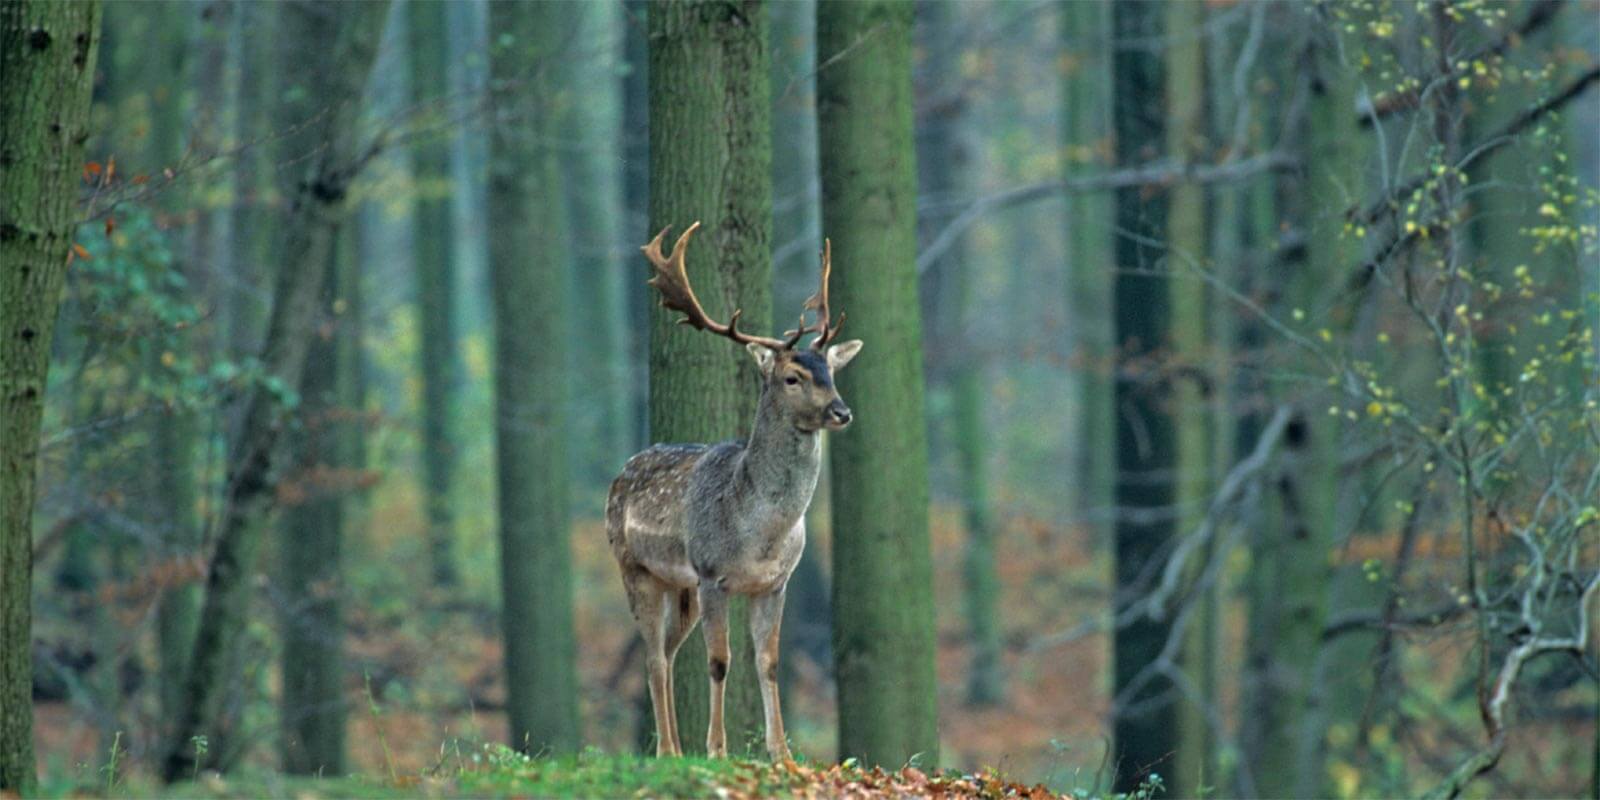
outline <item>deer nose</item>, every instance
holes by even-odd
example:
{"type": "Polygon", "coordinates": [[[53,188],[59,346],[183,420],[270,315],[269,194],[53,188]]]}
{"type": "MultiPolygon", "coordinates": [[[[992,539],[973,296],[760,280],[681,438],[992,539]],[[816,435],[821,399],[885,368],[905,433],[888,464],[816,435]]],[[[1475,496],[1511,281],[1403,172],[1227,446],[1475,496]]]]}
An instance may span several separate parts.
{"type": "Polygon", "coordinates": [[[829,419],[836,424],[841,427],[849,424],[852,419],[852,411],[840,400],[836,399],[827,406],[826,412],[829,419]]]}

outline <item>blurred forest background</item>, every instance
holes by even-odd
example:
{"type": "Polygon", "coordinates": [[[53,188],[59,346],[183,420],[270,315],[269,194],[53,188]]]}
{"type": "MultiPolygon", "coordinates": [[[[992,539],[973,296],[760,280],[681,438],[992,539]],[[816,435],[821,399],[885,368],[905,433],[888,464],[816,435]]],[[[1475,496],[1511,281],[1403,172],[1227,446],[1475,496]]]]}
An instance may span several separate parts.
{"type": "MultiPolygon", "coordinates": [[[[860,421],[831,439],[805,557],[790,584],[781,663],[788,727],[797,755],[999,770],[1064,791],[1133,790],[1154,771],[1172,796],[1600,796],[1600,509],[1600,2],[1577,0],[699,2],[68,2],[2,1],[0,246],[5,398],[0,786],[101,786],[123,774],[185,779],[204,769],[420,775],[498,741],[538,755],[651,747],[643,658],[603,529],[604,494],[626,457],[655,441],[710,441],[747,432],[758,384],[748,356],[730,343],[674,325],[649,291],[639,247],[663,227],[705,222],[689,270],[713,316],[743,307],[746,331],[776,333],[814,289],[822,236],[833,239],[835,308],[866,347],[839,385],[860,421]],[[73,50],[74,92],[28,89],[22,63],[73,50]],[[50,181],[17,178],[40,151],[72,161],[50,181]],[[64,233],[41,246],[26,222],[49,207],[64,233]],[[29,263],[62,281],[59,298],[29,282],[29,263]],[[21,136],[48,127],[64,147],[31,150],[21,136]]],[[[729,743],[761,750],[748,640],[736,626],[729,743]]],[[[703,689],[679,705],[686,746],[703,746],[703,689]]]]}

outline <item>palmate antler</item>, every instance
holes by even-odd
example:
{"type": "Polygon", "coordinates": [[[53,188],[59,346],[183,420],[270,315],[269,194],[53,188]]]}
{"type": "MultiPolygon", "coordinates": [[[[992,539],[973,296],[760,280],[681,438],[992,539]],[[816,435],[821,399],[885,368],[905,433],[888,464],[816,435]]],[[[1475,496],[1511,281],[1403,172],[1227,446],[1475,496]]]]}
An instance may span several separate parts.
{"type": "Polygon", "coordinates": [[[702,223],[696,221],[680,235],[669,254],[663,254],[661,244],[669,228],[665,228],[641,249],[651,264],[654,272],[648,283],[660,293],[662,306],[685,314],[680,323],[726,337],[742,344],[759,344],[774,350],[790,350],[808,333],[819,333],[811,346],[820,351],[836,335],[845,317],[840,314],[839,323],[829,328],[828,283],[831,272],[831,244],[826,242],[823,250],[821,283],[818,293],[807,300],[804,309],[817,311],[817,322],[807,326],[803,311],[798,329],[785,332],[785,340],[748,334],[736,329],[743,309],[735,309],[726,325],[711,319],[700,304],[688,280],[685,261],[688,243],[702,223]]]}

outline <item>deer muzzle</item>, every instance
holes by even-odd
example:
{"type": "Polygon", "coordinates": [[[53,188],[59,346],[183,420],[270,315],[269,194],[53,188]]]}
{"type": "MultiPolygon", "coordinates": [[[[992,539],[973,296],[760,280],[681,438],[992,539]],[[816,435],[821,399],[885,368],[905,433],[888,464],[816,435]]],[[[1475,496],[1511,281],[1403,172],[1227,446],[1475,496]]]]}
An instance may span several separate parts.
{"type": "Polygon", "coordinates": [[[840,399],[836,398],[824,409],[824,425],[830,430],[840,430],[846,427],[852,420],[852,413],[848,406],[840,399]]]}

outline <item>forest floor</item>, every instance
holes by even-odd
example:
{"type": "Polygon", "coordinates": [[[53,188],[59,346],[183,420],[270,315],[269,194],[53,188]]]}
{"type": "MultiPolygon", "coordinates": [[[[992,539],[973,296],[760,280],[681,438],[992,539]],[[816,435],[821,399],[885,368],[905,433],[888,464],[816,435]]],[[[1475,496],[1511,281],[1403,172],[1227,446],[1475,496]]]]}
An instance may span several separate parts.
{"type": "MultiPolygon", "coordinates": [[[[938,642],[941,766],[985,776],[1000,787],[1044,784],[1059,792],[1092,792],[1103,777],[1102,718],[1106,705],[1105,638],[1097,632],[1053,648],[1031,648],[1037,636],[1074,628],[1104,610],[1102,565],[1089,558],[1088,531],[1066,529],[1019,514],[1002,515],[999,542],[1007,697],[998,706],[970,707],[964,697],[970,653],[960,612],[962,532],[958,510],[936,506],[932,515],[938,642]]],[[[475,600],[433,603],[415,591],[423,576],[396,575],[391,565],[384,573],[353,568],[347,612],[347,670],[351,676],[347,739],[352,772],[369,778],[323,783],[318,792],[369,794],[408,776],[437,775],[444,764],[464,758],[481,760],[504,736],[502,665],[492,579],[483,580],[475,600]]],[[[602,529],[597,521],[580,521],[574,529],[575,611],[580,663],[580,685],[585,741],[610,754],[638,751],[643,665],[629,647],[634,632],[602,529]]],[[[81,791],[105,784],[105,740],[109,738],[93,714],[71,703],[36,704],[38,748],[45,785],[81,791]]],[[[792,746],[803,763],[830,764],[836,750],[833,688],[825,666],[797,655],[784,704],[792,746]]],[[[268,772],[276,766],[275,710],[259,700],[260,707],[246,715],[254,745],[238,773],[266,776],[238,786],[231,777],[189,787],[198,794],[273,794],[298,785],[268,772]]],[[[413,539],[399,520],[413,518],[403,502],[377,504],[367,547],[384,553],[383,565],[425,563],[405,553],[413,539]]],[[[582,782],[585,776],[626,764],[643,781],[692,781],[713,767],[691,761],[658,766],[622,755],[589,761],[566,777],[582,782]]],[[[155,719],[124,709],[121,775],[136,787],[152,747],[129,732],[155,729],[155,719]]],[[[241,682],[269,698],[277,681],[270,635],[251,639],[260,651],[245,661],[261,669],[241,682]]],[[[494,576],[492,529],[466,533],[463,551],[483,554],[481,564],[467,563],[469,575],[494,576]]],[[[460,781],[412,777],[403,794],[470,794],[482,776],[460,781]]],[[[735,797],[742,787],[787,777],[747,764],[720,785],[735,797]]],[[[862,776],[885,787],[916,776],[862,776]]],[[[543,786],[505,787],[509,793],[546,794],[543,786]]],[[[518,781],[541,771],[517,768],[518,781]]],[[[955,782],[941,793],[963,796],[955,782]]],[[[827,559],[825,532],[819,557],[827,559]]]]}
{"type": "Polygon", "coordinates": [[[292,778],[274,773],[249,770],[225,777],[210,774],[169,787],[139,780],[50,792],[44,796],[92,796],[190,798],[292,798],[296,800],[331,798],[414,798],[523,797],[558,798],[714,798],[736,800],[770,797],[836,798],[894,798],[912,796],[951,798],[1068,798],[1076,796],[1055,794],[1041,784],[1023,785],[989,772],[966,774],[950,770],[925,773],[912,766],[897,771],[867,770],[851,765],[772,764],[764,761],[687,758],[654,759],[635,755],[611,756],[594,752],[562,759],[532,759],[498,745],[487,745],[473,757],[425,775],[329,778],[292,778]]]}

